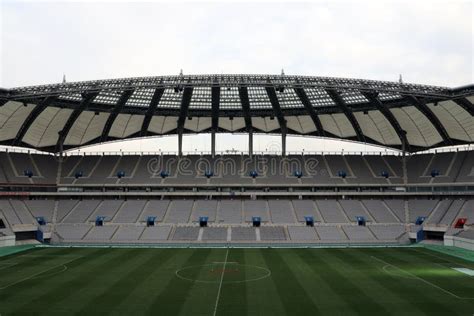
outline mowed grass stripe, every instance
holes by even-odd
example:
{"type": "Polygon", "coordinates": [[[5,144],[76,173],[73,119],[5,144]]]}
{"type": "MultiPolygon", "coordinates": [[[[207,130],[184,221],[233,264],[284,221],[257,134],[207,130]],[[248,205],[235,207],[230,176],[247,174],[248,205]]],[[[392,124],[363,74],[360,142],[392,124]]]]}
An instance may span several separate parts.
{"type": "Polygon", "coordinates": [[[128,296],[133,288],[139,286],[144,279],[148,276],[148,269],[162,255],[164,249],[151,249],[150,251],[138,253],[133,260],[121,265],[123,266],[114,272],[114,282],[109,284],[107,288],[105,288],[102,294],[98,295],[79,311],[84,314],[88,314],[99,313],[103,314],[116,313],[121,312],[117,308],[121,301],[128,296]]]}
{"type": "Polygon", "coordinates": [[[466,260],[448,255],[440,252],[436,252],[432,250],[420,247],[414,247],[408,249],[423,256],[427,261],[435,261],[439,263],[447,266],[458,267],[462,267],[472,269],[474,270],[474,263],[466,260]]]}
{"type": "Polygon", "coordinates": [[[118,290],[114,287],[115,282],[123,277],[128,271],[132,270],[134,265],[139,264],[142,260],[144,253],[141,249],[127,249],[127,255],[105,270],[95,273],[95,277],[91,282],[91,286],[93,289],[94,295],[90,295],[84,298],[80,308],[78,312],[82,314],[88,315],[92,312],[99,311],[106,312],[116,302],[103,300],[101,303],[95,299],[99,296],[105,295],[109,292],[118,290]],[[95,308],[94,310],[94,305],[99,305],[95,308]]]}
{"type": "Polygon", "coordinates": [[[420,308],[415,299],[415,296],[406,294],[406,286],[399,279],[389,275],[381,269],[378,262],[375,262],[371,256],[367,254],[367,249],[355,248],[345,252],[350,262],[360,267],[364,274],[360,277],[365,277],[371,279],[371,289],[374,293],[371,295],[374,297],[381,300],[387,307],[392,314],[399,315],[412,315],[429,314],[433,312],[432,308],[426,309],[420,308]]]}
{"type": "Polygon", "coordinates": [[[310,250],[313,257],[323,270],[323,274],[327,281],[332,283],[333,291],[337,293],[340,300],[345,301],[353,313],[362,315],[371,314],[385,314],[389,313],[384,306],[378,303],[376,298],[371,295],[372,293],[368,294],[361,284],[358,284],[359,280],[356,283],[353,279],[354,268],[344,264],[335,256],[334,249],[319,249],[318,251],[310,250]]]}
{"type": "MultiPolygon", "coordinates": [[[[417,279],[412,277],[408,274],[404,277],[396,274],[396,273],[388,273],[386,274],[397,280],[405,285],[405,292],[408,298],[410,295],[413,299],[413,304],[417,304],[419,309],[430,311],[428,314],[441,315],[449,315],[456,312],[451,308],[447,308],[443,303],[447,300],[453,301],[455,299],[436,288],[429,285],[417,279]]],[[[367,251],[370,255],[380,259],[403,270],[403,268],[414,263],[413,258],[409,258],[406,251],[395,248],[382,251],[379,249],[367,249],[367,251]]],[[[384,272],[383,267],[387,265],[379,261],[379,266],[384,272]]]]}
{"type": "MultiPolygon", "coordinates": [[[[339,267],[343,267],[339,271],[344,271],[346,276],[351,279],[353,283],[372,299],[377,301],[377,304],[385,309],[385,313],[393,313],[396,311],[391,307],[385,306],[396,298],[392,296],[390,291],[388,291],[373,278],[374,275],[381,272],[377,269],[376,262],[372,262],[369,264],[359,259],[360,254],[356,252],[358,249],[349,249],[332,249],[331,252],[333,254],[334,262],[339,267]],[[377,293],[378,299],[373,298],[375,293],[377,293]]],[[[403,299],[395,304],[403,304],[403,299]]]]}
{"type": "Polygon", "coordinates": [[[280,299],[287,315],[294,315],[296,314],[301,315],[306,314],[317,315],[318,311],[317,307],[313,302],[290,268],[283,259],[284,251],[280,249],[268,249],[263,254],[267,267],[272,271],[272,279],[275,283],[278,294],[278,298],[273,299],[280,299]]]}
{"type": "Polygon", "coordinates": [[[433,284],[457,296],[465,298],[472,298],[474,301],[474,278],[452,269],[453,264],[448,264],[448,266],[439,262],[442,259],[438,259],[438,262],[433,262],[431,258],[422,253],[411,251],[407,251],[404,255],[408,258],[413,258],[412,261],[418,263],[412,263],[406,270],[410,273],[421,279],[433,284]],[[454,283],[452,279],[456,280],[454,283]]]}
{"type": "MultiPolygon", "coordinates": [[[[15,288],[20,287],[20,288],[29,286],[30,282],[39,282],[35,281],[44,273],[47,273],[56,267],[74,259],[70,257],[65,258],[58,255],[57,257],[53,256],[47,256],[35,258],[21,257],[20,256],[14,261],[13,259],[7,262],[11,265],[7,268],[0,270],[0,289],[0,297],[7,298],[8,296],[7,292],[9,292],[15,288]]],[[[73,251],[70,249],[65,249],[63,254],[66,255],[73,251]]],[[[54,252],[58,254],[62,251],[58,249],[54,252]]],[[[41,252],[37,252],[38,256],[39,256],[41,252]]]]}
{"type": "Polygon", "coordinates": [[[27,254],[23,252],[20,254],[0,258],[0,265],[5,265],[3,264],[9,265],[8,268],[2,269],[0,273],[1,277],[0,287],[7,283],[6,277],[7,277],[13,273],[17,272],[26,268],[35,268],[39,265],[44,265],[49,268],[52,263],[52,261],[65,262],[70,260],[74,258],[67,258],[68,253],[71,253],[73,250],[69,248],[65,249],[36,248],[31,250],[27,254]],[[35,257],[29,257],[34,254],[35,257]],[[34,265],[30,264],[35,261],[34,265]]]}
{"type": "MultiPolygon", "coordinates": [[[[279,295],[276,284],[273,279],[272,274],[271,276],[252,283],[247,283],[247,305],[248,315],[281,315],[286,313],[282,301],[279,300],[279,295]]],[[[265,250],[259,249],[244,249],[246,261],[246,264],[258,266],[271,270],[266,264],[266,260],[264,256],[265,250]]]]}
{"type": "Polygon", "coordinates": [[[8,300],[8,303],[13,305],[12,309],[20,313],[28,313],[36,311],[37,313],[37,306],[41,304],[44,310],[51,308],[62,293],[65,295],[69,292],[69,286],[68,281],[74,277],[78,277],[82,278],[82,275],[76,276],[72,273],[67,273],[82,264],[90,263],[95,258],[99,259],[101,254],[96,249],[96,255],[89,257],[91,253],[90,249],[83,251],[75,248],[75,252],[82,253],[82,257],[68,264],[68,271],[43,280],[37,280],[29,287],[21,290],[21,296],[14,296],[8,300]],[[44,306],[44,302],[48,302],[48,304],[44,306]],[[50,300],[54,297],[53,301],[50,300]]]}
{"type": "MultiPolygon", "coordinates": [[[[195,273],[190,279],[207,280],[212,281],[209,283],[187,281],[191,287],[188,292],[187,297],[181,306],[179,313],[181,315],[213,315],[215,305],[218,294],[221,276],[223,276],[222,270],[224,265],[227,249],[219,249],[213,248],[209,253],[206,259],[201,263],[197,263],[203,266],[196,268],[195,273]]],[[[222,295],[224,285],[222,285],[221,292],[222,295]]],[[[230,249],[228,253],[232,253],[230,249]]]]}
{"type": "Polygon", "coordinates": [[[305,286],[307,287],[307,292],[311,293],[311,297],[317,304],[320,311],[324,314],[333,314],[342,311],[351,311],[345,300],[341,300],[338,293],[334,288],[333,280],[328,276],[323,268],[313,256],[312,251],[308,249],[293,249],[293,255],[300,260],[296,262],[295,270],[297,268],[306,280],[305,286]]]}
{"type": "MultiPolygon", "coordinates": [[[[176,315],[180,313],[183,304],[185,303],[189,296],[189,292],[193,289],[193,283],[189,281],[183,280],[175,276],[173,270],[173,276],[155,298],[153,303],[149,305],[146,313],[150,315],[157,315],[158,313],[162,315],[176,315]]],[[[179,269],[187,266],[202,265],[208,263],[208,258],[211,253],[211,249],[188,249],[192,252],[191,255],[182,267],[176,267],[179,269]]],[[[197,270],[192,277],[196,277],[202,268],[197,270]]],[[[204,288],[208,284],[202,284],[204,288]]],[[[210,284],[211,288],[216,285],[210,284]]],[[[211,307],[208,308],[210,314],[211,307]]],[[[212,304],[208,303],[209,307],[212,304]]]]}
{"type": "MultiPolygon", "coordinates": [[[[129,295],[120,302],[116,307],[113,314],[132,315],[138,313],[143,314],[150,310],[149,314],[159,314],[160,307],[157,306],[158,310],[153,311],[151,307],[156,301],[157,296],[165,290],[171,280],[176,278],[175,271],[186,263],[194,252],[193,250],[187,249],[164,249],[158,262],[146,268],[148,275],[130,291],[129,295]]],[[[163,306],[168,302],[162,302],[163,306]]]]}
{"type": "MultiPolygon", "coordinates": [[[[248,282],[233,283],[229,283],[229,278],[224,273],[223,283],[220,296],[219,303],[217,307],[217,315],[247,315],[248,310],[247,305],[247,290],[248,282]]],[[[238,262],[240,266],[233,266],[233,267],[239,267],[238,280],[246,280],[246,249],[229,249],[228,262],[238,262]]],[[[227,265],[227,267],[231,267],[233,265],[227,265]]]]}
{"type": "Polygon", "coordinates": [[[45,314],[52,313],[76,313],[81,309],[83,305],[94,298],[103,286],[104,278],[101,274],[108,273],[118,266],[119,261],[122,264],[131,258],[132,249],[104,249],[95,249],[85,258],[79,259],[72,264],[64,275],[51,281],[48,287],[44,288],[44,294],[26,307],[24,308],[33,308],[41,304],[43,308],[45,314]],[[46,300],[50,302],[47,306],[42,304],[46,300]]]}
{"type": "MultiPolygon", "coordinates": [[[[229,251],[228,261],[269,268],[273,275],[257,281],[231,284],[225,282],[236,278],[236,273],[224,275],[217,315],[315,315],[313,305],[317,306],[317,312],[326,315],[383,315],[387,314],[414,315],[471,315],[474,310],[474,300],[458,299],[412,276],[408,272],[443,287],[457,294],[466,289],[472,292],[473,278],[451,270],[448,260],[433,257],[410,248],[350,248],[346,249],[233,249],[229,251]],[[395,268],[382,269],[389,264],[404,270],[399,271],[395,268]]],[[[213,281],[208,266],[201,266],[214,262],[223,262],[226,249],[139,249],[95,248],[44,248],[25,253],[17,254],[2,262],[19,262],[26,268],[30,266],[47,267],[76,258],[63,273],[53,274],[45,273],[40,277],[16,284],[7,290],[0,291],[0,315],[20,315],[35,314],[40,315],[89,314],[138,315],[142,314],[159,315],[212,315],[219,283],[199,283],[176,278],[175,271],[187,266],[199,266],[191,276],[213,281]]],[[[245,268],[239,278],[245,278],[245,268]]]]}

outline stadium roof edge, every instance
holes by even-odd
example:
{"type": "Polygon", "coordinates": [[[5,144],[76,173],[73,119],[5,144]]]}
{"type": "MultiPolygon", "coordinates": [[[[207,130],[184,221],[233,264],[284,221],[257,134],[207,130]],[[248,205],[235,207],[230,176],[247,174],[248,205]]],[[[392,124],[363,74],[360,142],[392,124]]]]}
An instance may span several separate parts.
{"type": "Polygon", "coordinates": [[[442,146],[474,143],[474,84],[452,88],[408,83],[327,77],[279,75],[226,75],[212,74],[208,75],[190,75],[143,77],[73,82],[6,89],[0,89],[0,141],[1,145],[15,145],[55,152],[113,140],[174,134],[240,132],[281,134],[283,142],[287,134],[328,137],[349,140],[365,140],[367,143],[414,152],[442,146]],[[242,88],[247,92],[242,95],[242,88]]]}

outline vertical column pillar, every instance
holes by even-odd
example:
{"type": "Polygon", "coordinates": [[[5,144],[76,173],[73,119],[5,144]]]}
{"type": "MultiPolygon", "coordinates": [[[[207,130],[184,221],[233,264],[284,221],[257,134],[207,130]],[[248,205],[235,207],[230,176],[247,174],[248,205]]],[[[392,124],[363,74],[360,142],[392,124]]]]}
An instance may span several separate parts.
{"type": "Polygon", "coordinates": [[[253,130],[249,131],[249,156],[252,157],[253,155],[253,131],[251,131],[253,130]]]}
{"type": "Polygon", "coordinates": [[[216,139],[216,135],[215,131],[211,131],[211,154],[213,159],[215,156],[216,139]]]}
{"type": "Polygon", "coordinates": [[[286,132],[282,132],[282,156],[285,157],[286,155],[286,132]]]}
{"type": "Polygon", "coordinates": [[[181,129],[178,133],[178,156],[182,157],[182,142],[183,134],[181,129]]]}

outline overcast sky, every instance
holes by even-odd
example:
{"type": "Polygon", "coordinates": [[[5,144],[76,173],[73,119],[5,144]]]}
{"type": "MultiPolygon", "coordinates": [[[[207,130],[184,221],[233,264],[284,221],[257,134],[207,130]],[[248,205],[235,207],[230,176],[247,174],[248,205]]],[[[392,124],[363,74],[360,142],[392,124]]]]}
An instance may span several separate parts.
{"type": "MultiPolygon", "coordinates": [[[[0,0],[0,87],[10,87],[61,82],[64,72],[68,81],[76,81],[138,76],[177,75],[182,68],[185,74],[231,73],[254,73],[279,74],[282,68],[290,74],[363,78],[396,81],[401,73],[405,82],[450,86],[459,86],[474,82],[474,59],[473,2],[456,0],[404,1],[318,1],[307,3],[261,1],[257,3],[251,2],[147,2],[140,3],[107,1],[55,2],[0,0]]],[[[289,150],[355,150],[374,149],[370,146],[327,141],[293,139],[289,144],[289,150]]],[[[135,146],[119,144],[92,148],[92,150],[127,148],[134,150],[160,148],[175,150],[176,140],[171,138],[155,139],[148,141],[134,142],[135,146]]],[[[204,135],[184,139],[184,150],[209,150],[209,137],[204,135]]],[[[247,142],[245,137],[227,138],[218,143],[218,148],[245,150],[247,142]],[[223,143],[230,144],[230,148],[219,148],[223,143]]],[[[256,140],[256,150],[272,150],[280,138],[264,137],[256,140]]]]}
{"type": "Polygon", "coordinates": [[[59,82],[65,72],[69,81],[100,79],[122,77],[178,74],[181,68],[186,74],[207,73],[279,73],[283,67],[287,74],[296,74],[397,80],[400,72],[406,82],[451,86],[473,83],[473,6],[472,1],[332,1],[318,1],[310,3],[261,2],[256,4],[249,2],[238,3],[158,2],[137,3],[123,2],[26,2],[1,0],[1,42],[0,87],[8,87],[59,82]]]}

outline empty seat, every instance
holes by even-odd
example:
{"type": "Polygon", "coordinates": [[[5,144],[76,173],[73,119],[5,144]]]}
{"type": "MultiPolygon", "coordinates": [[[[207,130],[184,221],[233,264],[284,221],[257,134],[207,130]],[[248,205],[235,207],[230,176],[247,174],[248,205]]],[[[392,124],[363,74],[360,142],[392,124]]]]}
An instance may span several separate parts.
{"type": "Polygon", "coordinates": [[[288,232],[291,240],[296,241],[304,241],[317,240],[318,238],[315,231],[314,227],[302,226],[288,226],[288,232]]]}
{"type": "Polygon", "coordinates": [[[176,229],[173,236],[173,240],[186,240],[193,241],[197,240],[199,233],[200,228],[198,227],[176,227],[176,229]]]}
{"type": "Polygon", "coordinates": [[[247,227],[232,227],[232,231],[231,238],[234,241],[255,241],[256,239],[256,233],[255,228],[247,227]]]}
{"type": "Polygon", "coordinates": [[[211,240],[218,241],[226,241],[227,239],[227,235],[228,229],[224,227],[204,227],[203,230],[202,240],[205,241],[211,240]]]}
{"type": "Polygon", "coordinates": [[[286,235],[283,227],[260,227],[260,237],[262,241],[269,240],[267,241],[276,240],[287,240],[286,235]]]}

